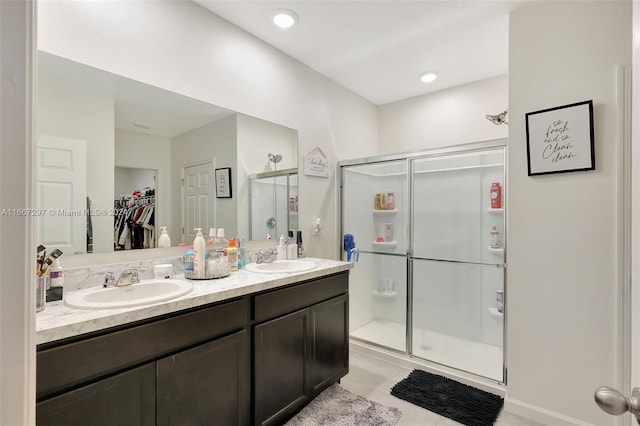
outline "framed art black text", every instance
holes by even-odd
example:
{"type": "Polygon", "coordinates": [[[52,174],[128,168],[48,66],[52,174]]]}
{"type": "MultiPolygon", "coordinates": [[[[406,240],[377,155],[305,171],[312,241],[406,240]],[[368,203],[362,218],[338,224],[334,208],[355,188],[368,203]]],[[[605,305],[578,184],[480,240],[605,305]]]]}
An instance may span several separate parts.
{"type": "Polygon", "coordinates": [[[528,176],[564,172],[595,170],[593,113],[593,100],[581,102],[532,112],[526,114],[526,124],[528,171],[528,176]]]}
{"type": "Polygon", "coordinates": [[[232,189],[231,172],[231,168],[219,168],[215,169],[216,198],[232,198],[232,189]]]}

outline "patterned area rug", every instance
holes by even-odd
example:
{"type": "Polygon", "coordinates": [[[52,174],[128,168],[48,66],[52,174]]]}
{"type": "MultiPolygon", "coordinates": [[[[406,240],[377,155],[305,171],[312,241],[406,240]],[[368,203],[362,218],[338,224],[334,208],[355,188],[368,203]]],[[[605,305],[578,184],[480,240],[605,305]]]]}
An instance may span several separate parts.
{"type": "Polygon", "coordinates": [[[485,426],[494,424],[502,408],[504,401],[501,397],[472,387],[441,376],[414,369],[408,377],[401,381],[392,388],[391,394],[397,397],[468,426],[485,426]]]}
{"type": "Polygon", "coordinates": [[[339,384],[334,384],[319,395],[290,420],[284,426],[393,426],[399,419],[402,413],[396,408],[388,407],[354,394],[344,389],[339,384]]]}

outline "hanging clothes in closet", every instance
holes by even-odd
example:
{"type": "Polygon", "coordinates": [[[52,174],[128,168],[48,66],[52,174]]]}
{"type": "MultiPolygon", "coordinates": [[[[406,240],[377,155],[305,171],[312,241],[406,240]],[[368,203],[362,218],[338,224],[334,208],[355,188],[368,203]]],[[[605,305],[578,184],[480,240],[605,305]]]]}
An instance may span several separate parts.
{"type": "Polygon", "coordinates": [[[114,227],[114,250],[121,250],[151,248],[155,248],[155,222],[154,218],[155,206],[155,189],[149,188],[133,191],[132,195],[124,194],[116,197],[114,201],[115,212],[114,227]]]}

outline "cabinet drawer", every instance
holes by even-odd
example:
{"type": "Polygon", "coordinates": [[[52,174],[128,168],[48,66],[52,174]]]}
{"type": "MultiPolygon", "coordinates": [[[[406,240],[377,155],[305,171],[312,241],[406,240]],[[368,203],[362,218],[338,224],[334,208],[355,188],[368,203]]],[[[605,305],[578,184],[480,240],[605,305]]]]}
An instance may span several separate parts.
{"type": "Polygon", "coordinates": [[[248,320],[248,299],[242,299],[137,326],[57,347],[37,352],[37,384],[36,394],[39,399],[50,393],[144,362],[172,352],[246,327],[248,320]]]}
{"type": "Polygon", "coordinates": [[[331,298],[348,292],[348,272],[343,272],[338,274],[314,280],[310,282],[304,283],[258,295],[254,297],[254,319],[259,322],[265,321],[304,308],[331,298]]]}

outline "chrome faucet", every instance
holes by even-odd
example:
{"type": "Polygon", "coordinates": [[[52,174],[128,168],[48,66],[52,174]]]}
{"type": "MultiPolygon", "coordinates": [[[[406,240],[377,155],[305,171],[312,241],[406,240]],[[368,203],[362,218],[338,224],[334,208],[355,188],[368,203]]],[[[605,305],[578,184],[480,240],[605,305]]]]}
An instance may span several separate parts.
{"type": "Polygon", "coordinates": [[[117,287],[126,286],[140,282],[139,276],[137,271],[144,270],[144,268],[138,267],[132,267],[121,272],[120,276],[115,284],[117,287]]]}

